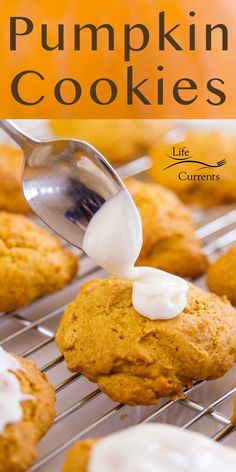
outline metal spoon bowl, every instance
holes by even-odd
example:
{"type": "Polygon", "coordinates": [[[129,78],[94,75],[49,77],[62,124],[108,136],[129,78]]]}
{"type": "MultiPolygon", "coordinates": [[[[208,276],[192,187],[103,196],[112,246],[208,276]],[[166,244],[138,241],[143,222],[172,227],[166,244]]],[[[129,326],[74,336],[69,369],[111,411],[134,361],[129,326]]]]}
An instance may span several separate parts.
{"type": "Polygon", "coordinates": [[[24,196],[32,209],[46,224],[67,241],[82,249],[83,238],[87,227],[92,217],[107,200],[125,188],[121,180],[115,171],[105,158],[93,147],[89,144],[80,140],[66,139],[43,141],[33,139],[23,132],[10,120],[0,120],[0,126],[22,149],[24,156],[24,162],[22,176],[22,181],[24,196]]]}

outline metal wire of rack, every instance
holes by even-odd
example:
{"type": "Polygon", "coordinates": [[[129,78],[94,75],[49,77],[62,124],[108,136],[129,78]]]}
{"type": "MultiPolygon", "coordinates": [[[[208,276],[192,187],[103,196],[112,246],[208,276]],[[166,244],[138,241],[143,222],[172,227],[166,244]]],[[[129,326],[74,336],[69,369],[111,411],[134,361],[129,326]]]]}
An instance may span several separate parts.
{"type": "MultiPolygon", "coordinates": [[[[63,357],[58,351],[54,342],[55,333],[61,316],[67,303],[75,297],[82,283],[92,277],[104,277],[105,273],[77,250],[72,248],[80,257],[80,269],[74,281],[62,291],[38,300],[26,307],[8,314],[0,313],[0,343],[6,350],[36,361],[41,371],[47,374],[49,379],[55,386],[57,401],[57,416],[52,427],[39,446],[39,458],[31,468],[31,472],[42,471],[58,472],[63,461],[65,451],[76,441],[83,437],[107,434],[133,424],[155,421],[171,423],[183,428],[199,431],[218,441],[222,441],[234,446],[236,428],[231,424],[230,417],[232,410],[232,398],[236,393],[234,385],[236,378],[236,370],[235,366],[220,380],[208,382],[199,382],[185,390],[181,399],[164,399],[155,407],[130,407],[112,402],[93,384],[79,374],[71,374],[67,371],[63,357]]],[[[211,260],[223,249],[228,247],[236,241],[236,207],[222,207],[203,212],[199,211],[193,212],[197,227],[197,234],[203,240],[205,252],[211,260]]],[[[149,167],[149,159],[141,158],[119,169],[121,177],[137,174],[149,167]]],[[[201,287],[205,286],[204,276],[194,282],[201,287]]]]}

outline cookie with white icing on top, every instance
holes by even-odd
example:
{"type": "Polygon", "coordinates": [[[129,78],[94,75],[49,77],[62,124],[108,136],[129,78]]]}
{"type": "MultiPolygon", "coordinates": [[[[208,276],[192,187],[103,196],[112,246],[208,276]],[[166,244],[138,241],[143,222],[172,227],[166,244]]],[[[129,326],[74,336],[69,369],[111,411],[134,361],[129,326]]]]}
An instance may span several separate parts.
{"type": "Polygon", "coordinates": [[[56,336],[57,345],[64,356],[70,371],[79,372],[93,382],[97,382],[101,390],[114,401],[132,405],[155,405],[161,397],[179,395],[183,388],[196,381],[217,379],[224,374],[236,360],[236,311],[227,300],[189,284],[188,302],[186,307],[177,317],[167,320],[150,320],[139,314],[132,305],[132,283],[113,277],[101,280],[91,280],[83,285],[77,298],[68,305],[62,318],[56,336]]]}
{"type": "Polygon", "coordinates": [[[151,470],[158,470],[158,472],[177,472],[181,470],[181,472],[201,472],[206,469],[206,463],[210,470],[220,472],[224,470],[231,472],[235,472],[236,455],[236,451],[228,447],[215,442],[207,437],[191,431],[184,431],[171,425],[153,424],[140,425],[132,427],[103,438],[93,439],[87,439],[76,444],[72,448],[68,453],[62,472],[113,472],[111,471],[121,472],[125,470],[132,472],[151,470]]]}
{"type": "Polygon", "coordinates": [[[28,469],[36,457],[36,444],[47,431],[52,423],[55,415],[55,398],[53,386],[48,381],[45,375],[40,372],[34,363],[13,354],[8,354],[1,349],[0,352],[0,412],[4,407],[4,414],[0,426],[0,472],[22,472],[28,469]],[[6,394],[7,402],[3,399],[6,394]]]}

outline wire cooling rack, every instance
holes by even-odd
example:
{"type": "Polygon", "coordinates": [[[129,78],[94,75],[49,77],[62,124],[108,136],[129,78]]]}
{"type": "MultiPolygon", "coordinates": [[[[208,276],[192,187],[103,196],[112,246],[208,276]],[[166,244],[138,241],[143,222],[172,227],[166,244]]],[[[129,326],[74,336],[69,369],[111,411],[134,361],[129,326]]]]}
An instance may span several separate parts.
{"type": "MultiPolygon", "coordinates": [[[[230,420],[233,406],[232,398],[236,393],[236,366],[221,379],[209,382],[200,382],[185,391],[181,399],[162,399],[158,405],[153,407],[130,407],[112,402],[93,384],[79,374],[70,374],[67,370],[64,360],[57,349],[54,341],[55,333],[66,304],[76,296],[82,283],[93,277],[106,277],[105,273],[77,249],[71,248],[80,258],[80,270],[73,282],[62,291],[40,299],[28,306],[8,314],[0,313],[0,343],[6,350],[34,360],[42,372],[46,373],[49,379],[55,386],[57,401],[57,416],[51,429],[38,446],[39,456],[30,471],[58,472],[63,464],[65,451],[76,441],[85,437],[101,436],[121,429],[130,425],[152,421],[165,422],[179,426],[180,428],[198,431],[216,440],[235,446],[236,440],[235,429],[230,420]]],[[[203,212],[199,211],[192,212],[196,222],[198,236],[203,240],[205,253],[213,260],[221,251],[226,249],[236,241],[236,207],[222,207],[203,212]]],[[[119,172],[122,177],[138,174],[147,169],[150,164],[149,159],[144,157],[120,168],[119,172]]],[[[194,282],[205,289],[205,280],[202,276],[194,282]]],[[[44,225],[35,218],[36,224],[44,225]]]]}

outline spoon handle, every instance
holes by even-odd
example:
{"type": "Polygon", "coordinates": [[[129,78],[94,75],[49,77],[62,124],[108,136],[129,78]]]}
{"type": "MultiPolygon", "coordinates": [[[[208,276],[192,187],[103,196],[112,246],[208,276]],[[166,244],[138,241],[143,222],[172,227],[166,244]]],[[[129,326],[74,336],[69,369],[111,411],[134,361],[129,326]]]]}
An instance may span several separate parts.
{"type": "Polygon", "coordinates": [[[21,147],[25,154],[27,154],[27,151],[32,151],[33,146],[37,143],[37,141],[33,139],[26,134],[11,120],[0,120],[0,126],[17,144],[21,147]]]}

